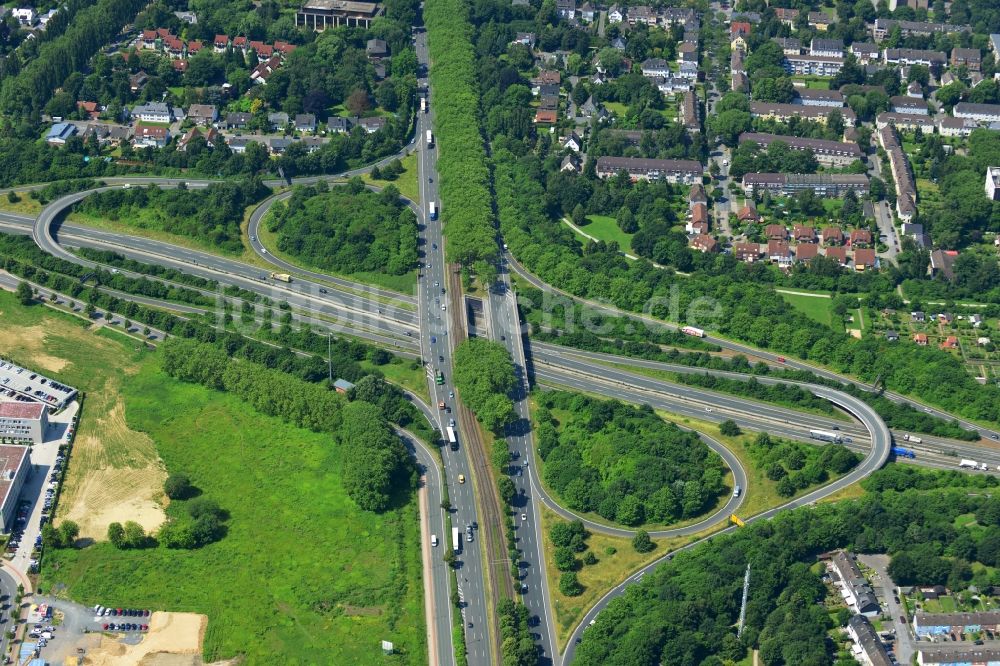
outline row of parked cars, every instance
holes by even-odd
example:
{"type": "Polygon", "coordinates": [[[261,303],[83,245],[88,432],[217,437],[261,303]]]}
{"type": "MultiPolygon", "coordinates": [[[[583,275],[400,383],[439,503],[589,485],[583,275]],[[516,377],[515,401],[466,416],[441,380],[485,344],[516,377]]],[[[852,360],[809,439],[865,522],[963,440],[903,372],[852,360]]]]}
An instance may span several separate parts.
{"type": "Polygon", "coordinates": [[[101,623],[102,630],[109,631],[115,631],[128,632],[132,631],[145,632],[149,629],[146,618],[150,617],[151,611],[144,609],[112,608],[107,608],[99,605],[94,607],[95,621],[101,623]],[[136,618],[136,621],[117,622],[118,618],[136,618]],[[115,621],[109,622],[102,621],[113,618],[115,621]]]}

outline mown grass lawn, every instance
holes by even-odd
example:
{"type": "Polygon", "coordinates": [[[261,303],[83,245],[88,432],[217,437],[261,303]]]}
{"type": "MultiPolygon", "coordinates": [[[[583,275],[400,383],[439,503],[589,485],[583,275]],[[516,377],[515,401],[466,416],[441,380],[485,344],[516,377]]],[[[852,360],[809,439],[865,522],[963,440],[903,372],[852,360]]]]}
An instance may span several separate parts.
{"type": "Polygon", "coordinates": [[[418,171],[416,157],[416,153],[412,153],[401,159],[404,170],[395,180],[374,179],[368,174],[363,174],[362,178],[366,183],[382,187],[390,184],[395,186],[403,196],[417,203],[421,202],[418,179],[418,171]]]}
{"type": "Polygon", "coordinates": [[[830,327],[834,327],[834,318],[832,310],[833,300],[823,295],[797,294],[781,292],[780,296],[795,309],[804,314],[812,320],[830,327]]]}
{"type": "MultiPolygon", "coordinates": [[[[616,219],[610,216],[596,215],[587,216],[589,223],[584,226],[580,227],[583,232],[599,240],[609,242],[613,241],[617,242],[621,250],[627,252],[632,252],[631,242],[633,235],[623,232],[618,225],[616,219]]],[[[581,235],[580,239],[582,243],[590,242],[581,235]]]]}
{"type": "MultiPolygon", "coordinates": [[[[193,551],[158,548],[120,552],[104,541],[80,550],[49,550],[43,563],[42,584],[80,602],[204,613],[210,617],[203,653],[207,661],[243,656],[245,664],[385,664],[379,641],[393,640],[399,654],[392,663],[425,664],[426,652],[417,506],[411,496],[399,497],[397,508],[382,515],[360,512],[346,496],[340,483],[341,453],[329,435],[311,433],[257,413],[232,396],[174,380],[161,371],[153,357],[123,384],[128,426],[151,436],[169,472],[186,472],[204,496],[217,501],[230,515],[227,534],[221,541],[193,551]]],[[[168,516],[185,511],[183,501],[168,506],[168,516]]]]}

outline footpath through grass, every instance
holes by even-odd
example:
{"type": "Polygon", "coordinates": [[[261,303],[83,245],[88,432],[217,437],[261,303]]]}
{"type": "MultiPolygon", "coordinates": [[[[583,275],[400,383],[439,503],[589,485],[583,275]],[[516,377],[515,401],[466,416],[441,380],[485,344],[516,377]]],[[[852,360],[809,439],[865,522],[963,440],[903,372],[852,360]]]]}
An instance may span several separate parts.
{"type": "MultiPolygon", "coordinates": [[[[609,242],[613,241],[618,243],[620,249],[625,252],[632,253],[631,242],[633,235],[626,233],[620,229],[615,218],[601,215],[591,215],[587,217],[589,223],[584,226],[579,227],[582,232],[599,240],[609,242]]],[[[589,240],[580,235],[581,243],[585,245],[589,240]]]]}
{"type": "MultiPolygon", "coordinates": [[[[169,472],[186,472],[200,491],[229,512],[228,533],[221,541],[193,551],[159,548],[121,552],[105,541],[81,550],[51,550],[45,555],[42,584],[82,603],[140,607],[204,613],[210,617],[203,652],[207,661],[243,656],[246,664],[385,663],[378,642],[391,639],[399,652],[392,663],[426,664],[418,509],[412,497],[399,497],[396,508],[380,516],[358,510],[343,491],[340,475],[342,460],[329,435],[311,433],[257,413],[232,396],[171,379],[160,370],[153,356],[123,386],[127,424],[152,438],[169,472]]],[[[167,516],[184,511],[182,501],[167,508],[167,516]]]]}
{"type": "Polygon", "coordinates": [[[834,324],[834,318],[832,310],[833,300],[824,294],[790,293],[783,290],[779,295],[795,309],[801,312],[811,319],[828,327],[837,328],[834,324]]]}

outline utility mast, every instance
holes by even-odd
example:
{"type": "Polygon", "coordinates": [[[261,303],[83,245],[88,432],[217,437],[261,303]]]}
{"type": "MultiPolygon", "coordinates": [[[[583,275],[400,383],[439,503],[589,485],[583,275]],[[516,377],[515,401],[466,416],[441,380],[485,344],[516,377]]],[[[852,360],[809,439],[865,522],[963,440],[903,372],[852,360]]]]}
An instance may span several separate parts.
{"type": "Polygon", "coordinates": [[[741,608],[738,625],[738,637],[741,637],[744,626],[750,579],[750,563],[748,563],[745,574],[743,587],[741,608]]]}

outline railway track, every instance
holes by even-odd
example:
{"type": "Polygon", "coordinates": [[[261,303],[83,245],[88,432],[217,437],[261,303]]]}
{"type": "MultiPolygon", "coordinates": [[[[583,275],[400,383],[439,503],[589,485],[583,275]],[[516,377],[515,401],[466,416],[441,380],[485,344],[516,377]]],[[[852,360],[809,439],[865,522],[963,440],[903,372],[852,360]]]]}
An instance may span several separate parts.
{"type": "MultiPolygon", "coordinates": [[[[483,433],[473,412],[459,400],[455,401],[460,429],[464,436],[464,443],[471,466],[480,519],[479,534],[483,542],[480,546],[485,555],[483,569],[486,574],[492,607],[490,634],[493,646],[492,655],[498,660],[501,653],[501,637],[496,609],[502,598],[513,599],[515,594],[510,571],[511,564],[507,552],[504,525],[504,511],[483,433]]],[[[451,330],[463,332],[459,340],[467,339],[469,335],[459,268],[453,266],[448,272],[448,284],[452,323],[451,330]]],[[[457,344],[454,336],[451,344],[457,344]]]]}

